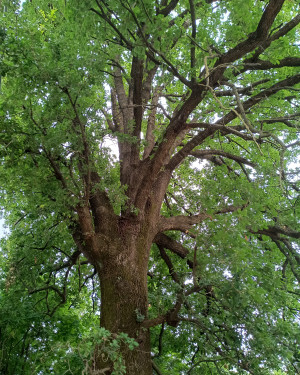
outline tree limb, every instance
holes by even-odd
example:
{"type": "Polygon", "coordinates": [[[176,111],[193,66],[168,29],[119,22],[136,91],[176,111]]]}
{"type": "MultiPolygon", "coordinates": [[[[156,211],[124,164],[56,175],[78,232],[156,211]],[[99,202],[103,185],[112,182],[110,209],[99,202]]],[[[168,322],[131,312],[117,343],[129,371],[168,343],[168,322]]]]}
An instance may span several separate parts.
{"type": "MultiPolygon", "coordinates": [[[[191,229],[193,225],[198,224],[205,220],[209,218],[209,219],[213,220],[213,216],[209,214],[203,213],[198,213],[200,214],[190,216],[180,215],[167,218],[163,217],[162,216],[158,224],[158,232],[162,232],[170,230],[179,230],[183,232],[187,232],[191,229]]],[[[221,210],[215,211],[213,215],[235,212],[239,210],[243,210],[248,204],[247,202],[244,206],[233,206],[233,205],[225,207],[221,210]]]]}
{"type": "Polygon", "coordinates": [[[236,161],[236,162],[248,165],[252,167],[255,167],[255,163],[252,162],[240,156],[234,155],[221,150],[195,150],[190,153],[190,155],[200,159],[204,159],[208,156],[213,155],[218,155],[223,156],[229,159],[236,161]]]}
{"type": "Polygon", "coordinates": [[[216,62],[214,66],[214,71],[211,76],[211,85],[213,86],[219,80],[220,80],[229,63],[231,63],[246,55],[248,53],[252,51],[256,48],[263,42],[267,39],[270,29],[276,17],[280,11],[283,5],[285,0],[270,0],[263,13],[261,18],[255,31],[248,36],[248,38],[231,49],[225,54],[220,57],[216,62]]]}
{"type": "MultiPolygon", "coordinates": [[[[260,44],[252,57],[245,60],[244,59],[244,63],[248,64],[246,63],[256,62],[256,61],[260,54],[264,52],[271,44],[274,41],[287,34],[287,33],[298,25],[300,21],[300,14],[296,15],[292,20],[287,23],[275,33],[267,38],[264,42],[260,43],[260,44]]],[[[244,71],[240,71],[238,74],[242,73],[244,71]]]]}
{"type": "Polygon", "coordinates": [[[180,279],[177,273],[174,268],[173,264],[171,260],[165,251],[163,246],[159,245],[158,244],[158,248],[160,252],[160,254],[162,258],[165,262],[169,270],[169,272],[173,280],[177,283],[181,285],[180,279]]]}
{"type": "Polygon", "coordinates": [[[296,57],[288,57],[281,60],[277,63],[273,63],[269,61],[257,59],[255,62],[248,62],[243,63],[243,71],[252,70],[265,70],[278,68],[287,67],[299,67],[300,65],[300,58],[296,57]]]}
{"type": "Polygon", "coordinates": [[[161,14],[165,16],[169,15],[172,10],[175,9],[176,5],[178,4],[179,0],[171,0],[169,4],[164,7],[164,8],[159,10],[158,13],[159,14],[161,14]]]}

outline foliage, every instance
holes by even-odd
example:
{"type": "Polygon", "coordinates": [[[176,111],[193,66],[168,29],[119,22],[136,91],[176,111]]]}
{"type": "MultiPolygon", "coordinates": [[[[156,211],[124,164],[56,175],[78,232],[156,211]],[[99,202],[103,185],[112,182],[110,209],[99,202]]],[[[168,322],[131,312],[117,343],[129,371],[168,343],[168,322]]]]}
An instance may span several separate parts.
{"type": "Polygon", "coordinates": [[[114,362],[113,375],[125,374],[125,352],[135,352],[137,341],[129,333],[98,328],[101,299],[99,284],[99,264],[89,259],[90,232],[85,230],[80,219],[82,208],[88,207],[95,237],[104,239],[97,251],[101,251],[108,236],[97,219],[93,206],[95,196],[103,200],[101,208],[112,208],[111,217],[117,217],[119,223],[137,220],[149,229],[152,244],[148,269],[148,312],[135,307],[131,317],[144,331],[151,327],[151,350],[154,372],[165,374],[294,374],[300,371],[299,284],[299,186],[297,181],[299,142],[299,51],[298,6],[294,0],[178,1],[114,1],[41,0],[21,2],[1,2],[0,59],[1,90],[0,99],[0,202],[10,235],[1,240],[0,275],[0,374],[75,374],[92,372],[97,349],[108,362],[114,362]],[[157,214],[143,222],[143,218],[155,212],[158,204],[157,214]]]}

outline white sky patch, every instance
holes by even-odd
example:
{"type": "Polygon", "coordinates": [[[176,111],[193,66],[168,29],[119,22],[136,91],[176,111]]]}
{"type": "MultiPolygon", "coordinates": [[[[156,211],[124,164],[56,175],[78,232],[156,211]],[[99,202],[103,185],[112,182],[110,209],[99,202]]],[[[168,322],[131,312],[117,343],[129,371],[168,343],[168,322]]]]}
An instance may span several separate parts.
{"type": "Polygon", "coordinates": [[[6,237],[8,234],[7,228],[5,227],[5,223],[4,219],[0,218],[0,239],[6,237]]]}
{"type": "Polygon", "coordinates": [[[117,139],[113,138],[109,136],[105,136],[102,145],[105,147],[110,149],[112,156],[113,156],[117,159],[119,158],[119,154],[118,143],[117,139]]]}

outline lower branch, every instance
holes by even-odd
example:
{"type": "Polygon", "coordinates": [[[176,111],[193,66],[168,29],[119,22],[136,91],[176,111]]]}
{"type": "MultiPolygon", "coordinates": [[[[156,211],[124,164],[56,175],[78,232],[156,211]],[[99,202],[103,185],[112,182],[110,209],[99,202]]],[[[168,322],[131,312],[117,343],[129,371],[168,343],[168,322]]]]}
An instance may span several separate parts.
{"type": "Polygon", "coordinates": [[[155,371],[158,375],[163,375],[163,374],[160,369],[155,363],[156,362],[152,361],[152,366],[155,371]]]}

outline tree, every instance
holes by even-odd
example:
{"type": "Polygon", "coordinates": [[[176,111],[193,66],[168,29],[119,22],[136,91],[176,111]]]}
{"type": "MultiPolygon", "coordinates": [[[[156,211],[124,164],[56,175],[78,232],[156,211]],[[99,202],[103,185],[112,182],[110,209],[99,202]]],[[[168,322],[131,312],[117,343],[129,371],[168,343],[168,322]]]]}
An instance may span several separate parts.
{"type": "Polygon", "coordinates": [[[2,244],[3,284],[1,315],[5,318],[1,329],[2,369],[6,374],[43,373],[144,374],[181,373],[188,374],[271,373],[275,370],[293,374],[299,371],[299,254],[297,166],[299,103],[296,99],[300,81],[297,36],[300,17],[294,0],[244,1],[191,0],[83,1],[41,1],[9,2],[2,15],[1,46],[1,186],[2,204],[10,234],[2,244]],[[83,337],[98,318],[96,292],[100,302],[100,330],[83,337]],[[109,140],[119,147],[117,158],[111,151],[109,140]],[[96,306],[90,307],[91,293],[96,306]],[[85,351],[76,353],[76,345],[85,351]]]}

